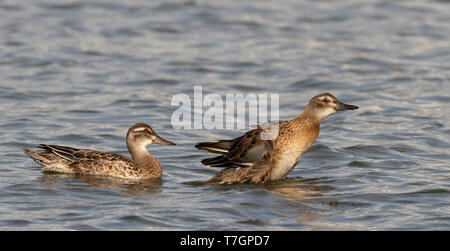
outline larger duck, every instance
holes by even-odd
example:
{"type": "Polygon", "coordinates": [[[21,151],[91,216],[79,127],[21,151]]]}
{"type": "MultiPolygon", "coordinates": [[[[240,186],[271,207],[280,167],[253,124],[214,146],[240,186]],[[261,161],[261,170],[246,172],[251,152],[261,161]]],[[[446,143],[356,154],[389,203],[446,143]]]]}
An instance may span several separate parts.
{"type": "Polygon", "coordinates": [[[336,97],[328,93],[323,93],[312,98],[305,110],[294,119],[287,121],[281,121],[275,126],[266,127],[260,126],[247,132],[243,135],[237,138],[230,140],[222,140],[215,142],[201,142],[196,145],[197,149],[202,149],[212,153],[220,154],[220,156],[204,159],[200,162],[206,166],[225,168],[204,184],[209,184],[252,183],[263,183],[267,181],[280,179],[286,176],[296,165],[300,160],[304,152],[308,150],[314,143],[319,136],[320,128],[320,124],[323,119],[334,113],[341,111],[358,109],[357,106],[345,104],[337,100],[336,97]],[[269,138],[274,133],[276,133],[275,137],[269,138]]]}

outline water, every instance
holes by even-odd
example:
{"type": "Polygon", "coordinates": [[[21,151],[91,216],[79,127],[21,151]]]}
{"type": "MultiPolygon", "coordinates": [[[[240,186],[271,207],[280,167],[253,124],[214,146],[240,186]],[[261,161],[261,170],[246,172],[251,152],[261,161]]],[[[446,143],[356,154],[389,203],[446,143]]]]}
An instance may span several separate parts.
{"type": "Polygon", "coordinates": [[[450,103],[450,1],[357,1],[161,1],[0,1],[0,13],[0,230],[450,230],[450,117],[448,110],[450,103]],[[320,138],[286,179],[264,185],[199,186],[200,182],[210,178],[219,170],[202,166],[199,160],[210,155],[193,148],[195,142],[237,137],[243,130],[176,130],[171,127],[170,116],[177,107],[169,106],[173,95],[180,93],[192,94],[194,85],[202,86],[205,93],[278,93],[280,97],[280,119],[290,119],[299,114],[312,96],[322,92],[331,92],[344,102],[360,106],[360,110],[337,114],[323,121],[320,138]],[[148,148],[163,164],[164,173],[160,182],[125,184],[111,180],[56,174],[44,174],[36,164],[24,155],[22,148],[32,148],[39,143],[53,143],[116,152],[126,155],[125,132],[135,122],[146,122],[164,138],[176,142],[177,146],[152,146],[148,148]]]}

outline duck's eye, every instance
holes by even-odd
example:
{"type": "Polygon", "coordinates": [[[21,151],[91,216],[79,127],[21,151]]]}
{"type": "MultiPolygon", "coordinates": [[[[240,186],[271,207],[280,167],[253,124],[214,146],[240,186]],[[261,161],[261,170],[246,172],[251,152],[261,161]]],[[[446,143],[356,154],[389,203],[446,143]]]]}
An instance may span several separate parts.
{"type": "Polygon", "coordinates": [[[328,103],[330,102],[330,100],[326,98],[325,99],[324,97],[323,102],[328,103]]]}

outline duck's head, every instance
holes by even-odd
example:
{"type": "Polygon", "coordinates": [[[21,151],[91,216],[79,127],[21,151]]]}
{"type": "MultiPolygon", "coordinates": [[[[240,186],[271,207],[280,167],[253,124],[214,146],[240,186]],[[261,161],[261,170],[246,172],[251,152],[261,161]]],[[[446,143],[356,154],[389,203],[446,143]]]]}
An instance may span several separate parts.
{"type": "Polygon", "coordinates": [[[359,108],[357,106],[353,105],[346,104],[338,101],[336,97],[329,93],[323,93],[318,95],[317,95],[311,99],[305,111],[316,117],[317,119],[321,120],[325,118],[330,115],[340,111],[349,110],[354,110],[359,108]]]}
{"type": "Polygon", "coordinates": [[[176,145],[169,141],[163,139],[155,133],[151,127],[144,123],[137,123],[130,127],[128,131],[126,140],[128,148],[144,148],[151,144],[174,145],[176,145]]]}

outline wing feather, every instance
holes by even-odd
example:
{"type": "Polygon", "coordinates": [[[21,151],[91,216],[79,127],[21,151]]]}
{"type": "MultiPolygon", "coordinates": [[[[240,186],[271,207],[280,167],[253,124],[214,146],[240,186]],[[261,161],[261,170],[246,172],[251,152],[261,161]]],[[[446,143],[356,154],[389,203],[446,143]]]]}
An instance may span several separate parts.
{"type": "MultiPolygon", "coordinates": [[[[257,125],[257,128],[248,131],[241,136],[232,140],[223,140],[216,142],[203,142],[196,145],[197,148],[207,150],[214,153],[221,153],[222,155],[215,157],[201,160],[202,164],[214,167],[248,167],[259,161],[266,155],[272,156],[273,152],[273,144],[275,139],[265,139],[263,133],[270,133],[272,129],[269,124],[273,126],[274,122],[257,125]],[[217,150],[217,148],[223,149],[227,149],[227,152],[223,153],[217,150]]],[[[279,129],[289,121],[277,121],[276,123],[279,129]]]]}
{"type": "Polygon", "coordinates": [[[54,145],[46,144],[40,144],[39,147],[50,151],[54,154],[60,157],[73,162],[74,161],[78,161],[78,159],[74,156],[74,152],[78,151],[79,149],[74,148],[65,146],[54,145]]]}

